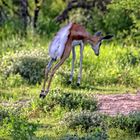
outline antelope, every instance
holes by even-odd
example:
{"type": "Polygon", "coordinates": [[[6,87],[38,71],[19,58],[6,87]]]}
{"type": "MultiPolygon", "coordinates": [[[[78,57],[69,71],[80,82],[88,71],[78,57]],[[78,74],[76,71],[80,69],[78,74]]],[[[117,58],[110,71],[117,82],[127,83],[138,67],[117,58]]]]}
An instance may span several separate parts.
{"type": "Polygon", "coordinates": [[[103,40],[110,39],[114,36],[111,35],[103,36],[102,37],[101,32],[98,32],[93,35],[92,35],[86,31],[86,30],[82,25],[74,23],[69,23],[69,24],[60,29],[55,36],[49,47],[49,50],[50,60],[45,70],[45,77],[42,89],[40,94],[40,98],[45,98],[49,91],[52,79],[54,75],[57,70],[65,61],[70,55],[71,50],[72,52],[72,67],[70,75],[69,83],[71,83],[73,78],[74,68],[74,64],[76,56],[75,50],[75,46],[77,45],[80,45],[80,72],[79,70],[77,85],[80,85],[82,73],[82,63],[83,57],[84,45],[87,43],[89,43],[91,47],[95,54],[95,55],[99,56],[99,52],[101,44],[103,40]],[[53,63],[54,62],[57,60],[59,60],[57,64],[51,69],[53,63]],[[49,71],[50,75],[48,83],[46,90],[45,89],[46,83],[48,79],[49,71]]]}

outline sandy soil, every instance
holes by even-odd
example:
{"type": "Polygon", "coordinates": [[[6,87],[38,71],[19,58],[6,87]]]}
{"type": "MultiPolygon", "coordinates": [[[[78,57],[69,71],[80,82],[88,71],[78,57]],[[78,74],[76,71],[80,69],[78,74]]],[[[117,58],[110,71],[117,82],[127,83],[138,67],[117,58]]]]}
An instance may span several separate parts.
{"type": "Polygon", "coordinates": [[[139,111],[140,111],[140,91],[137,91],[137,93],[133,94],[128,93],[124,94],[107,95],[97,95],[96,97],[99,103],[99,112],[107,114],[113,116],[118,114],[122,114],[127,115],[132,112],[139,111]]]}

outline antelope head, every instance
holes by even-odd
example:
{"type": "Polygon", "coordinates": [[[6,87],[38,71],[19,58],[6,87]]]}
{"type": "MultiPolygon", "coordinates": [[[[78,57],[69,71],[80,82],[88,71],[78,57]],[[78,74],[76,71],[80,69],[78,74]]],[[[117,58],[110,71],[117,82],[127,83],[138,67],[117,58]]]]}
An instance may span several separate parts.
{"type": "Polygon", "coordinates": [[[103,37],[101,34],[103,34],[101,32],[97,32],[93,35],[92,39],[93,40],[88,43],[90,43],[93,50],[95,54],[95,55],[99,56],[100,51],[100,47],[102,43],[103,40],[108,40],[112,38],[114,36],[112,35],[107,35],[103,37]]]}

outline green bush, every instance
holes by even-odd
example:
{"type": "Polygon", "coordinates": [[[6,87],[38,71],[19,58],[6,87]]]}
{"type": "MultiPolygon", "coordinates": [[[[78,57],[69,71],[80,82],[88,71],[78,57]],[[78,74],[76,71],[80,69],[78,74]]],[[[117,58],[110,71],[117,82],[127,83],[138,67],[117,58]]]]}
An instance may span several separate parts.
{"type": "Polygon", "coordinates": [[[21,75],[17,74],[15,75],[11,74],[10,76],[9,74],[9,78],[8,76],[5,82],[4,80],[5,84],[2,86],[7,87],[5,86],[12,87],[18,87],[26,83],[25,79],[22,78],[21,75]]]}
{"type": "Polygon", "coordinates": [[[106,127],[105,122],[106,124],[105,120],[105,116],[95,112],[85,111],[83,111],[79,113],[75,112],[70,113],[66,114],[62,123],[63,123],[69,127],[70,128],[75,129],[80,127],[83,130],[87,132],[90,131],[94,130],[99,127],[100,128],[103,130],[105,130],[106,127]]]}
{"type": "Polygon", "coordinates": [[[84,136],[72,135],[65,135],[63,139],[68,139],[81,140],[85,139],[90,140],[104,140],[108,139],[107,130],[106,116],[100,114],[96,112],[84,111],[80,112],[73,112],[66,114],[66,115],[61,122],[62,125],[66,125],[69,128],[76,130],[74,131],[79,131],[83,132],[84,136]]]}
{"type": "Polygon", "coordinates": [[[62,140],[80,140],[80,137],[78,135],[74,134],[76,135],[72,135],[68,134],[59,139],[62,140]]]}
{"type": "Polygon", "coordinates": [[[11,74],[18,74],[20,75],[28,81],[29,83],[34,84],[41,82],[41,80],[44,75],[45,65],[46,67],[48,60],[48,56],[46,52],[45,54],[45,50],[37,49],[39,50],[33,50],[35,51],[30,50],[17,52],[13,54],[11,53],[9,53],[2,58],[1,65],[1,72],[7,77],[11,74]]]}
{"type": "Polygon", "coordinates": [[[74,110],[79,109],[84,110],[88,110],[93,111],[97,110],[97,102],[94,98],[84,94],[83,95],[79,93],[77,93],[63,92],[59,91],[55,90],[57,91],[52,91],[52,93],[51,93],[47,96],[47,100],[46,100],[39,102],[38,103],[39,108],[44,110],[45,111],[53,110],[53,109],[56,105],[60,105],[60,107],[65,108],[63,109],[74,110]]]}
{"type": "Polygon", "coordinates": [[[41,9],[38,21],[38,24],[37,29],[38,33],[39,33],[44,36],[44,34],[47,38],[51,38],[53,34],[57,32],[58,31],[60,26],[58,25],[60,24],[56,23],[54,19],[56,18],[65,7],[66,6],[66,2],[65,2],[62,0],[55,0],[53,1],[47,0],[43,2],[42,9],[41,9]]]}
{"type": "Polygon", "coordinates": [[[33,124],[29,122],[28,123],[28,118],[24,116],[25,115],[20,112],[21,111],[14,109],[16,108],[12,108],[2,107],[1,105],[0,110],[0,140],[3,136],[4,139],[5,135],[7,138],[7,136],[12,137],[13,140],[19,139],[22,140],[31,140],[33,139],[35,135],[34,133],[37,129],[37,124],[33,124]]]}
{"type": "MultiPolygon", "coordinates": [[[[112,0],[111,4],[110,4],[107,6],[108,10],[105,15],[104,18],[104,26],[106,31],[116,34],[118,34],[119,39],[120,38],[124,37],[128,37],[130,35],[132,36],[128,38],[132,41],[131,42],[135,39],[135,41],[137,40],[140,35],[137,31],[140,29],[140,23],[139,25],[140,19],[139,15],[140,9],[140,1],[136,0],[112,0]]],[[[126,43],[129,41],[127,40],[125,43],[126,43]]],[[[130,41],[129,42],[130,44],[130,41]]]]}
{"type": "Polygon", "coordinates": [[[19,35],[21,31],[21,30],[20,26],[21,28],[20,22],[16,19],[18,18],[11,18],[11,19],[4,22],[0,27],[1,27],[0,38],[0,39],[4,39],[3,40],[11,36],[19,34],[17,35],[19,35]]]}
{"type": "Polygon", "coordinates": [[[135,133],[139,133],[140,131],[140,112],[134,112],[136,113],[132,113],[127,116],[122,115],[118,116],[115,117],[110,120],[111,124],[110,126],[112,127],[119,128],[125,130],[127,130],[132,133],[132,132],[135,133]]]}
{"type": "Polygon", "coordinates": [[[80,109],[84,110],[88,110],[93,111],[97,110],[97,101],[92,97],[86,96],[88,95],[84,95],[77,93],[73,93],[65,92],[62,94],[58,94],[57,99],[56,97],[56,102],[58,102],[59,103],[61,107],[68,108],[69,110],[74,109],[82,108],[80,109]]]}
{"type": "Polygon", "coordinates": [[[37,125],[35,124],[29,123],[26,117],[24,117],[21,115],[13,114],[15,115],[11,114],[13,115],[10,115],[10,118],[6,118],[3,122],[5,123],[2,125],[8,129],[4,131],[9,131],[9,135],[14,139],[12,140],[16,140],[18,139],[23,140],[27,139],[25,140],[32,140],[35,135],[34,133],[37,129],[37,125]]]}
{"type": "MultiPolygon", "coordinates": [[[[20,33],[18,34],[20,34],[24,31],[25,31],[23,24],[23,20],[21,17],[21,3],[18,1],[17,0],[13,1],[7,0],[7,2],[0,2],[1,4],[1,10],[3,14],[0,14],[1,21],[0,22],[1,31],[0,34],[0,38],[6,38],[14,34],[20,33]]],[[[42,3],[43,2],[39,1],[39,6],[41,3],[41,10],[40,10],[37,22],[37,30],[35,31],[38,31],[37,34],[40,33],[43,35],[45,34],[49,39],[52,34],[52,33],[56,32],[59,26],[54,21],[55,17],[65,8],[66,4],[63,0],[55,0],[53,1],[47,0],[42,3]]],[[[33,14],[35,9],[35,2],[29,1],[28,2],[28,12],[30,16],[27,17],[27,33],[28,31],[28,30],[32,30],[32,23],[31,19],[33,18],[33,14]]]]}
{"type": "Polygon", "coordinates": [[[105,32],[106,30],[105,31],[104,19],[105,15],[104,12],[99,9],[95,7],[96,8],[93,8],[90,12],[90,17],[87,24],[87,28],[89,29],[91,33],[94,33],[98,31],[102,31],[105,32]]]}
{"type": "Polygon", "coordinates": [[[115,39],[117,39],[117,41],[123,40],[123,43],[129,45],[135,43],[135,45],[139,46],[140,33],[138,31],[140,28],[140,18],[139,14],[140,10],[140,1],[136,0],[112,0],[107,6],[107,10],[105,11],[104,12],[96,8],[92,9],[90,13],[90,21],[87,26],[90,31],[95,32],[98,30],[102,30],[103,32],[110,33],[115,35],[115,39]]]}

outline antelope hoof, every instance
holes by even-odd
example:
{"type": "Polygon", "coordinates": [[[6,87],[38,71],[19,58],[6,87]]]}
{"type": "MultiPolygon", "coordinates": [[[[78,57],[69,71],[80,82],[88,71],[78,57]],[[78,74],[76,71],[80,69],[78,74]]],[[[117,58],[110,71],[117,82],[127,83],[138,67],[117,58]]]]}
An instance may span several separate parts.
{"type": "Polygon", "coordinates": [[[40,98],[44,99],[46,96],[46,92],[45,94],[44,90],[41,90],[41,92],[39,96],[40,98]]]}
{"type": "Polygon", "coordinates": [[[77,83],[78,88],[80,85],[80,83],[77,83]]]}
{"type": "Polygon", "coordinates": [[[39,97],[43,99],[47,96],[43,93],[40,93],[40,96],[39,97]]]}
{"type": "Polygon", "coordinates": [[[73,82],[69,80],[67,83],[70,84],[73,82]]]}

